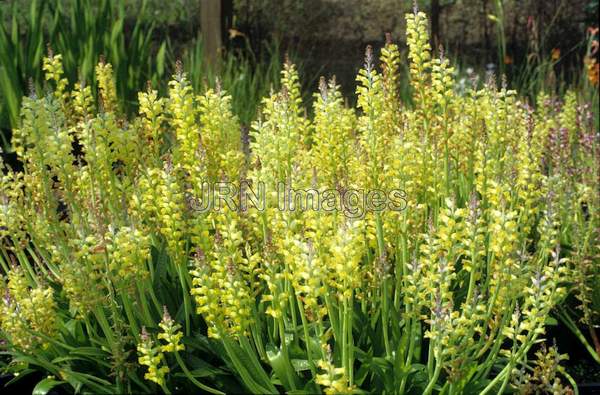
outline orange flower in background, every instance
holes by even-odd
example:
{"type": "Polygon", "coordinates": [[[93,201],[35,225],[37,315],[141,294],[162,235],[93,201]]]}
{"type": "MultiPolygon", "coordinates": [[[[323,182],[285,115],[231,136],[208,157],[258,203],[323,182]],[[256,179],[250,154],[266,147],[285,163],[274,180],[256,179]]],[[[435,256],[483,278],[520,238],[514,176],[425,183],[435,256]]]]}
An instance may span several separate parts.
{"type": "Polygon", "coordinates": [[[598,51],[600,45],[598,40],[593,40],[590,45],[590,56],[594,56],[598,51]]]}
{"type": "Polygon", "coordinates": [[[590,43],[589,54],[588,56],[593,56],[598,52],[600,45],[597,36],[599,32],[599,28],[597,27],[588,27],[587,31],[588,35],[588,39],[592,40],[591,41],[590,43]]]}
{"type": "Polygon", "coordinates": [[[505,55],[504,58],[504,64],[509,65],[513,63],[513,58],[509,55],[505,55]]]}
{"type": "Polygon", "coordinates": [[[588,75],[588,79],[593,86],[598,86],[599,81],[600,77],[600,64],[598,63],[597,63],[596,59],[591,59],[591,60],[587,62],[588,75]]]}
{"type": "Polygon", "coordinates": [[[229,35],[229,39],[233,39],[237,37],[240,37],[245,38],[246,36],[245,34],[236,29],[232,28],[228,30],[229,35]]]}
{"type": "Polygon", "coordinates": [[[597,55],[600,48],[600,44],[597,36],[600,31],[598,27],[588,27],[587,31],[588,35],[589,44],[588,45],[588,52],[584,60],[587,70],[587,76],[590,83],[594,86],[598,86],[600,78],[600,65],[598,62],[597,55]]]}
{"type": "Polygon", "coordinates": [[[553,48],[551,52],[551,57],[552,61],[556,62],[557,61],[560,59],[561,51],[559,48],[553,48]]]}

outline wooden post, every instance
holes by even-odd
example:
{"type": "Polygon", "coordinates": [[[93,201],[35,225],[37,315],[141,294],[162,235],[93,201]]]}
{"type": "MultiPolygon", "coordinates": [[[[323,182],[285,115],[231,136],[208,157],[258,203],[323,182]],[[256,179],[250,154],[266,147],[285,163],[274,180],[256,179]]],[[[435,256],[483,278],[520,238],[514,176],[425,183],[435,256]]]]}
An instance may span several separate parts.
{"type": "Polygon", "coordinates": [[[214,69],[218,66],[218,59],[221,47],[222,47],[221,4],[221,0],[200,0],[201,34],[204,51],[204,55],[207,61],[208,65],[214,69]]]}

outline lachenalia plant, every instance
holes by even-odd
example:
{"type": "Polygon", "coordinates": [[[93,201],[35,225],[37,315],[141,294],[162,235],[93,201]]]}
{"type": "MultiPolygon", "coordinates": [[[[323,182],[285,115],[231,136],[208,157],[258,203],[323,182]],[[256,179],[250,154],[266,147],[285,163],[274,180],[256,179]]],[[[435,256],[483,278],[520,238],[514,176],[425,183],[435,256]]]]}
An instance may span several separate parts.
{"type": "Polygon", "coordinates": [[[575,382],[558,363],[564,358],[553,348],[540,347],[553,315],[567,321],[595,357],[592,334],[598,319],[592,296],[598,291],[598,157],[598,133],[573,91],[562,101],[543,94],[534,108],[494,81],[456,93],[453,68],[445,55],[432,52],[424,13],[407,14],[407,36],[413,104],[399,101],[400,51],[388,35],[379,63],[371,46],[357,78],[357,109],[347,107],[335,79],[322,78],[314,98],[312,119],[306,116],[296,67],[288,61],[282,73],[281,89],[266,97],[248,138],[242,135],[228,94],[218,86],[197,95],[179,66],[165,98],[151,88],[139,94],[139,116],[127,120],[119,108],[111,65],[102,63],[96,68],[100,101],[95,104],[89,87],[79,83],[72,88],[63,76],[60,54],[47,57],[44,63],[49,90],[25,97],[13,143],[24,170],[5,169],[0,183],[1,349],[12,358],[5,369],[21,376],[40,370],[46,375],[39,388],[61,385],[76,392],[113,393],[165,392],[340,393],[488,394],[535,388],[565,394],[575,382]],[[578,299],[589,337],[563,305],[571,294],[578,299]],[[236,201],[246,190],[252,199],[236,201]]]}

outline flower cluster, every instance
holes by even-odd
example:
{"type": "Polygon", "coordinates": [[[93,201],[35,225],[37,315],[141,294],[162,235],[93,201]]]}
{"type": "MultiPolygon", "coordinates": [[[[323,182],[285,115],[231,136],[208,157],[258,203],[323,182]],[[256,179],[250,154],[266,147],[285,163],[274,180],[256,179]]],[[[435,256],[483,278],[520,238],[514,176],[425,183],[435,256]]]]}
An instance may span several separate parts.
{"type": "Polygon", "coordinates": [[[167,310],[164,306],[164,312],[162,321],[158,324],[162,331],[158,336],[158,339],[164,340],[166,344],[161,346],[161,351],[164,353],[183,351],[186,347],[182,344],[180,342],[183,336],[180,330],[181,326],[173,321],[167,310]]]}
{"type": "Polygon", "coordinates": [[[23,171],[4,166],[0,184],[0,271],[9,279],[0,281],[0,347],[15,358],[14,369],[39,367],[91,392],[116,392],[189,391],[192,385],[206,392],[299,393],[443,393],[525,391],[566,391],[557,352],[539,353],[531,371],[526,370],[539,343],[545,339],[549,315],[559,318],[585,343],[596,334],[600,214],[598,130],[581,95],[570,90],[562,99],[543,92],[532,106],[504,83],[457,87],[452,64],[443,50],[432,52],[425,13],[416,12],[406,17],[411,104],[400,101],[401,52],[389,35],[379,55],[369,46],[356,80],[356,108],[349,107],[335,78],[320,78],[310,117],[304,107],[298,70],[288,59],[282,70],[280,87],[263,100],[260,112],[246,137],[232,108],[232,97],[219,86],[196,93],[179,66],[164,98],[150,86],[138,95],[139,115],[128,119],[119,109],[112,67],[103,61],[96,68],[99,103],[92,86],[79,82],[70,93],[58,54],[43,60],[51,93],[23,99],[21,126],[14,133],[14,147],[23,171]],[[305,210],[298,203],[281,210],[279,189],[307,191],[307,199],[327,190],[346,200],[358,196],[383,196],[395,189],[407,207],[365,211],[366,202],[348,202],[363,210],[357,217],[336,202],[329,209],[305,210]],[[204,190],[203,183],[223,183],[242,192],[242,180],[256,191],[264,185],[265,207],[237,207],[204,190]],[[563,308],[570,300],[578,301],[579,311],[563,308]],[[97,372],[79,372],[93,365],[97,372]]]}
{"type": "Polygon", "coordinates": [[[164,355],[160,346],[155,346],[153,341],[148,333],[143,328],[141,338],[141,343],[136,347],[139,355],[138,361],[140,365],[147,366],[147,371],[144,376],[145,379],[152,381],[162,386],[165,386],[165,375],[169,373],[169,367],[164,364],[164,355]]]}
{"type": "Polygon", "coordinates": [[[50,344],[50,339],[56,336],[57,328],[56,312],[57,308],[52,288],[39,286],[34,288],[30,288],[24,273],[18,269],[14,269],[9,275],[7,284],[0,284],[0,290],[4,293],[1,308],[0,328],[7,336],[7,340],[24,351],[29,352],[36,348],[47,348],[50,344]]]}

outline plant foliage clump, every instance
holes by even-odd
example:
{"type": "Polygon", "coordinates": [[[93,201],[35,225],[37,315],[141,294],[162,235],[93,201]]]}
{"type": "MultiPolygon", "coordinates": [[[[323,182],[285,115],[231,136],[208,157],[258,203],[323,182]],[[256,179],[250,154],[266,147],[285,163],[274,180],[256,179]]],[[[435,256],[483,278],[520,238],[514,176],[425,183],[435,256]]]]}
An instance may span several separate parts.
{"type": "MultiPolygon", "coordinates": [[[[20,127],[14,131],[14,146],[25,169],[20,173],[7,168],[0,181],[1,293],[1,347],[13,358],[7,369],[24,374],[40,369],[50,375],[40,386],[69,385],[76,391],[100,393],[191,391],[273,393],[500,393],[511,390],[566,392],[574,382],[561,366],[558,351],[534,348],[544,339],[549,318],[569,295],[575,295],[581,307],[581,324],[592,329],[598,321],[597,303],[600,214],[598,132],[574,91],[560,100],[541,93],[534,107],[520,100],[512,90],[489,83],[457,93],[451,62],[431,52],[425,13],[407,14],[410,72],[414,106],[409,108],[399,101],[399,52],[389,37],[378,67],[372,48],[367,48],[364,66],[357,75],[357,109],[347,108],[335,80],[321,80],[314,101],[314,119],[306,118],[296,67],[287,61],[281,75],[281,88],[264,99],[247,143],[232,109],[232,99],[219,85],[197,96],[180,68],[171,79],[167,98],[150,89],[139,93],[139,116],[128,120],[121,110],[111,64],[101,62],[96,68],[99,103],[86,85],[70,88],[64,79],[60,54],[47,57],[43,64],[52,92],[23,99],[20,127]],[[264,206],[217,206],[221,197],[206,193],[205,185],[265,187],[264,206]],[[300,190],[331,197],[329,209],[281,209],[277,190],[300,190]]],[[[596,357],[568,310],[560,312],[596,357]]]]}

